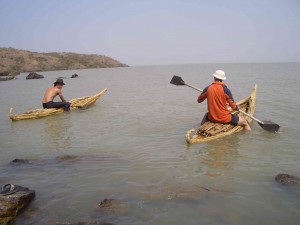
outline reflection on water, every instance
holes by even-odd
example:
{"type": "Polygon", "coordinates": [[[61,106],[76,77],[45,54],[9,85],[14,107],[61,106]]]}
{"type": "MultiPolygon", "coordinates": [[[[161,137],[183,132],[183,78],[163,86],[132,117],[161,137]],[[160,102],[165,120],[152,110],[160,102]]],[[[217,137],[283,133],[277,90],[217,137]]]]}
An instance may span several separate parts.
{"type": "MultiPolygon", "coordinates": [[[[73,124],[71,119],[70,116],[60,115],[56,115],[58,116],[45,118],[44,117],[45,121],[43,121],[45,125],[45,135],[48,137],[45,139],[48,139],[47,144],[47,148],[50,149],[54,150],[67,149],[71,148],[72,136],[72,132],[70,132],[70,130],[73,124]]],[[[70,112],[65,112],[68,113],[70,112]]]]}
{"type": "Polygon", "coordinates": [[[238,153],[237,150],[239,147],[240,140],[239,135],[235,135],[233,139],[230,137],[221,139],[221,140],[209,142],[207,144],[207,154],[202,157],[201,163],[205,164],[208,168],[207,167],[206,175],[214,177],[220,176],[222,170],[229,170],[233,168],[235,163],[236,162],[238,153]]]}

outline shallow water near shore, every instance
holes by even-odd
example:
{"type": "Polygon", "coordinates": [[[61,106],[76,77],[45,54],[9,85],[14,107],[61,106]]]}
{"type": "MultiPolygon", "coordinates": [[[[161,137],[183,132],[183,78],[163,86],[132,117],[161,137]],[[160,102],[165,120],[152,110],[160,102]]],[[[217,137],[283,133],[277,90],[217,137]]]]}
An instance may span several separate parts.
{"type": "Polygon", "coordinates": [[[26,224],[53,224],[66,222],[95,221],[103,220],[116,224],[268,224],[276,225],[287,224],[296,225],[300,223],[300,193],[298,189],[277,184],[274,179],[278,173],[288,173],[300,178],[299,127],[300,83],[300,63],[278,63],[274,64],[214,64],[146,66],[122,68],[40,72],[46,78],[38,80],[25,80],[26,74],[19,75],[17,80],[0,82],[0,132],[1,136],[0,151],[0,185],[11,183],[27,187],[36,191],[36,198],[24,212],[14,221],[13,225],[26,224]],[[271,120],[281,126],[278,134],[267,133],[255,122],[251,123],[252,133],[240,132],[224,138],[209,142],[191,145],[186,144],[184,135],[188,129],[197,128],[206,110],[206,103],[198,104],[196,100],[199,93],[187,87],[174,86],[169,83],[173,75],[181,76],[185,82],[202,89],[212,82],[212,73],[219,68],[225,70],[227,77],[226,83],[231,90],[236,101],[249,95],[254,85],[258,84],[257,100],[255,116],[261,120],[271,120]],[[80,76],[75,79],[65,78],[63,92],[66,99],[70,99],[95,94],[106,87],[108,91],[91,107],[86,110],[77,110],[39,119],[11,122],[7,115],[10,107],[14,107],[14,113],[21,113],[40,108],[43,92],[59,77],[70,77],[74,72],[80,76]],[[105,198],[119,199],[126,204],[126,209],[115,212],[101,210],[97,205],[105,198]],[[9,163],[14,159],[27,159],[29,163],[17,165],[9,163]]]}

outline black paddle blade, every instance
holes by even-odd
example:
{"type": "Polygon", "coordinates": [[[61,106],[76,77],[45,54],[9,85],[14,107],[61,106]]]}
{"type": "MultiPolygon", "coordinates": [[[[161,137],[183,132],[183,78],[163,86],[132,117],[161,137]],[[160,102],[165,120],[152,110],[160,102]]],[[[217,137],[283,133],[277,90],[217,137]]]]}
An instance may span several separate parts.
{"type": "Polygon", "coordinates": [[[170,83],[178,86],[179,85],[185,85],[185,82],[183,81],[181,77],[174,75],[171,81],[170,82],[170,83]]]}
{"type": "Polygon", "coordinates": [[[85,110],[89,108],[86,106],[75,106],[78,108],[82,110],[85,110]]]}
{"type": "Polygon", "coordinates": [[[276,132],[279,130],[280,126],[277,124],[271,121],[263,121],[263,123],[258,123],[264,130],[275,133],[276,132]]]}

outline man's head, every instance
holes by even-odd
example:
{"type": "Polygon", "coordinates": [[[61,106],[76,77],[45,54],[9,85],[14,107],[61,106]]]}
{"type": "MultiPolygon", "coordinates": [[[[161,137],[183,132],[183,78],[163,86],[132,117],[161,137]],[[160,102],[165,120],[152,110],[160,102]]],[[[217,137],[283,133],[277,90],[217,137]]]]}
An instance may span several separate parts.
{"type": "Polygon", "coordinates": [[[226,80],[225,72],[222,70],[217,70],[213,75],[213,77],[216,78],[214,79],[218,81],[222,81],[226,80]]]}
{"type": "Polygon", "coordinates": [[[64,85],[66,84],[63,82],[63,79],[60,79],[60,78],[55,81],[57,82],[54,82],[54,86],[55,86],[61,89],[63,86],[64,85]]]}

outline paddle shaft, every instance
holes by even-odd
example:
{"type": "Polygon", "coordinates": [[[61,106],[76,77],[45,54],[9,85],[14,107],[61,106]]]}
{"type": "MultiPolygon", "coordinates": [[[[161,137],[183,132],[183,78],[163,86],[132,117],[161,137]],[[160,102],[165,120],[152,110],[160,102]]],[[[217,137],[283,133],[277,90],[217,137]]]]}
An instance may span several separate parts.
{"type": "Polygon", "coordinates": [[[203,92],[203,90],[197,88],[188,84],[184,83],[185,85],[196,90],[200,92],[203,92]]]}
{"type": "MultiPolygon", "coordinates": [[[[238,111],[240,112],[254,120],[259,123],[264,124],[264,122],[263,122],[249,114],[241,110],[238,111]]],[[[204,91],[188,84],[184,83],[185,85],[194,89],[200,92],[202,92],[204,91]]]]}
{"type": "Polygon", "coordinates": [[[240,110],[238,111],[249,117],[257,122],[261,124],[264,124],[264,122],[258,119],[247,113],[240,110]]]}

